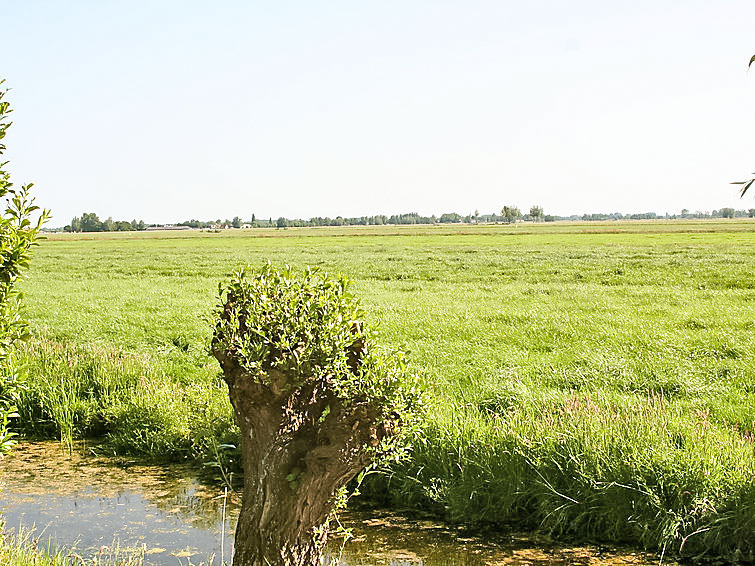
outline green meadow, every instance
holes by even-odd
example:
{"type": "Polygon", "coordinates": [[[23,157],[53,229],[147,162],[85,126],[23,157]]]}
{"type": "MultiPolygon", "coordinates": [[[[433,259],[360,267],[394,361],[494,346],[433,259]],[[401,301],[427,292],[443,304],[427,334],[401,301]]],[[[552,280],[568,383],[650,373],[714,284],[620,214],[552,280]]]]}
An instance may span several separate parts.
{"type": "Polygon", "coordinates": [[[35,336],[21,353],[28,369],[17,424],[29,437],[99,437],[109,453],[172,460],[196,459],[225,477],[237,471],[237,434],[219,369],[207,351],[218,284],[238,266],[265,262],[315,267],[349,277],[383,343],[405,349],[429,390],[424,435],[414,442],[411,458],[367,484],[367,495],[389,506],[431,512],[448,520],[504,528],[538,529],[564,539],[629,543],[672,555],[754,559],[755,539],[755,221],[670,221],[662,222],[565,223],[488,226],[371,227],[201,232],[167,232],[52,235],[37,248],[24,289],[35,336]]]}

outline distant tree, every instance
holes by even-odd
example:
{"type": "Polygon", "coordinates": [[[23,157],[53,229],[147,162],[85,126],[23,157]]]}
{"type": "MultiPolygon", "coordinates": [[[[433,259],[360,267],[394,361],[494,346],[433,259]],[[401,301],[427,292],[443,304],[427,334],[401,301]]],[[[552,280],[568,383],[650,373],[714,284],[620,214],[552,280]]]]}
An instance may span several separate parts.
{"type": "Polygon", "coordinates": [[[138,221],[134,218],[131,222],[124,220],[114,220],[109,216],[103,223],[95,213],[83,213],[80,219],[78,216],[73,218],[70,225],[65,229],[75,232],[90,232],[113,231],[122,231],[145,230],[146,226],[143,221],[138,221]]]}
{"type": "Polygon", "coordinates": [[[521,211],[517,207],[513,206],[504,206],[502,209],[501,214],[505,221],[511,223],[515,222],[519,218],[522,216],[521,211]]]}
{"type": "Polygon", "coordinates": [[[475,209],[474,214],[473,213],[475,223],[477,223],[480,215],[479,210],[475,209]]]}
{"type": "Polygon", "coordinates": [[[242,223],[242,221],[240,217],[236,216],[233,219],[231,224],[233,228],[240,228],[242,223]]]}
{"type": "Polygon", "coordinates": [[[279,217],[277,220],[276,224],[277,228],[285,228],[289,225],[288,220],[284,217],[279,217]]]}
{"type": "Polygon", "coordinates": [[[135,230],[131,222],[127,221],[120,220],[114,222],[114,231],[131,231],[135,230]]]}
{"type": "Polygon", "coordinates": [[[755,208],[752,208],[748,210],[748,217],[753,218],[755,217],[755,208]]]}
{"type": "Polygon", "coordinates": [[[719,210],[720,214],[723,218],[732,218],[732,220],[735,216],[735,209],[726,207],[719,210]]]}
{"type": "Polygon", "coordinates": [[[462,217],[457,213],[443,213],[440,217],[440,223],[456,223],[461,221],[462,217]]]}
{"type": "Polygon", "coordinates": [[[529,214],[532,218],[536,220],[540,220],[542,219],[544,215],[543,208],[539,206],[532,206],[530,210],[529,214]]]}
{"type": "MultiPolygon", "coordinates": [[[[640,220],[653,219],[657,218],[657,214],[653,212],[649,212],[645,213],[635,213],[628,216],[629,219],[636,220],[640,220]]],[[[615,213],[611,215],[611,219],[617,220],[620,219],[620,215],[617,214],[619,213],[615,213]]]]}
{"type": "Polygon", "coordinates": [[[251,222],[252,226],[256,226],[256,218],[254,212],[251,217],[251,222]]]}
{"type": "Polygon", "coordinates": [[[417,212],[411,212],[413,213],[396,214],[392,215],[387,221],[388,224],[400,225],[404,225],[425,224],[430,223],[430,219],[425,217],[421,217],[417,212]]]}
{"type": "Polygon", "coordinates": [[[81,217],[80,224],[82,232],[99,232],[103,230],[102,223],[96,213],[83,213],[81,217]]]}

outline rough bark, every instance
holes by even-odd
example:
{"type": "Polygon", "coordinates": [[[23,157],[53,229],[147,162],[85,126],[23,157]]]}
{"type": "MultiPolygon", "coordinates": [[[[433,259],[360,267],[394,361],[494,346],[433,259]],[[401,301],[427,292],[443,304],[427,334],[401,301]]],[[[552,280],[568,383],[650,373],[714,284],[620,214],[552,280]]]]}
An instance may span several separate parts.
{"type": "Polygon", "coordinates": [[[335,395],[326,378],[309,380],[292,388],[285,373],[272,370],[262,376],[248,374],[231,355],[215,351],[215,356],[221,364],[238,425],[241,431],[244,480],[242,506],[235,536],[234,566],[311,566],[320,563],[327,536],[327,523],[333,507],[335,493],[369,463],[370,457],[364,447],[377,445],[383,436],[391,434],[393,422],[383,419],[381,411],[364,400],[351,399],[346,403],[335,395]]]}

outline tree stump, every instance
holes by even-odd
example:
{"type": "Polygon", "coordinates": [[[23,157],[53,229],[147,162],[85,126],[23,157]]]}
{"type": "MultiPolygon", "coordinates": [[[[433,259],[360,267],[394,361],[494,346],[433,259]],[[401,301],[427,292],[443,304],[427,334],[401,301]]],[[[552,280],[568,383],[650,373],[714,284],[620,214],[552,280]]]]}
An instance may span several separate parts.
{"type": "Polygon", "coordinates": [[[347,483],[369,464],[396,451],[420,396],[401,353],[386,353],[371,346],[371,337],[359,320],[362,313],[343,279],[331,280],[317,277],[309,271],[298,277],[288,268],[278,272],[269,265],[256,273],[248,269],[237,273],[222,293],[211,350],[221,365],[241,435],[244,482],[242,506],[235,536],[234,566],[311,566],[320,563],[327,538],[329,520],[347,483]]]}

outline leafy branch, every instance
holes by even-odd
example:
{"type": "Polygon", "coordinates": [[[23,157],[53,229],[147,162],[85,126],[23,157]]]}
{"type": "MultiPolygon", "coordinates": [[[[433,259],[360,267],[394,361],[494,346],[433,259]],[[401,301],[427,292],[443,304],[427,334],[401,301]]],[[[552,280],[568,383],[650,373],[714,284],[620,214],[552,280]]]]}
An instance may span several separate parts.
{"type": "MultiPolygon", "coordinates": [[[[740,191],[740,198],[743,197],[748,190],[755,182],[755,178],[750,178],[749,180],[733,182],[730,184],[739,185],[742,187],[740,191]]],[[[749,61],[748,66],[748,70],[750,69],[753,63],[755,63],[755,55],[753,55],[749,61]]],[[[755,175],[755,171],[751,174],[755,175]]]]}

